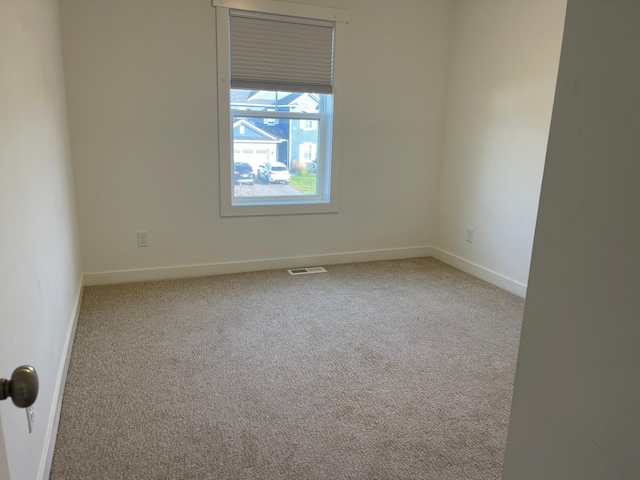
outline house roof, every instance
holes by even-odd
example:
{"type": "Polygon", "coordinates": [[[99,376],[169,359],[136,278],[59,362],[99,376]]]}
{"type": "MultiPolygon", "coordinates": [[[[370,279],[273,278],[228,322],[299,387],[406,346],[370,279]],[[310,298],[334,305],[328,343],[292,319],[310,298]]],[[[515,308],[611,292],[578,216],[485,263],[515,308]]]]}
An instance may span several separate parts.
{"type": "Polygon", "coordinates": [[[311,99],[317,103],[319,103],[319,98],[317,95],[305,93],[292,93],[280,99],[279,100],[279,104],[284,105],[284,104],[289,105],[296,104],[300,103],[300,100],[308,98],[311,99]]]}
{"type": "Polygon", "coordinates": [[[273,105],[273,101],[262,99],[256,98],[255,95],[258,92],[254,90],[246,90],[230,89],[230,103],[233,105],[242,105],[261,106],[268,107],[273,105]]]}
{"type": "Polygon", "coordinates": [[[304,104],[319,104],[319,97],[313,94],[294,92],[275,92],[260,90],[247,90],[231,89],[230,94],[230,102],[232,106],[241,107],[262,107],[266,109],[274,109],[277,107],[293,107],[304,104]],[[277,106],[276,104],[276,93],[282,94],[277,99],[277,106]]]}
{"type": "Polygon", "coordinates": [[[241,119],[233,123],[234,140],[238,141],[242,140],[247,141],[262,141],[266,143],[281,143],[285,140],[269,133],[248,122],[243,119],[241,119]]]}

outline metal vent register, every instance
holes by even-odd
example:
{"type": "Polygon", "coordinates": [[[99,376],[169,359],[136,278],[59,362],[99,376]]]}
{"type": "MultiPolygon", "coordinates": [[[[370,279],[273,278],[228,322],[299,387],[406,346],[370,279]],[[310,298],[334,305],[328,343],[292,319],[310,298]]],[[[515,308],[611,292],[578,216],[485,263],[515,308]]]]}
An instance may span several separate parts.
{"type": "Polygon", "coordinates": [[[327,271],[322,267],[305,267],[307,268],[302,268],[292,269],[286,270],[292,275],[302,275],[309,274],[322,273],[326,273],[327,271]]]}

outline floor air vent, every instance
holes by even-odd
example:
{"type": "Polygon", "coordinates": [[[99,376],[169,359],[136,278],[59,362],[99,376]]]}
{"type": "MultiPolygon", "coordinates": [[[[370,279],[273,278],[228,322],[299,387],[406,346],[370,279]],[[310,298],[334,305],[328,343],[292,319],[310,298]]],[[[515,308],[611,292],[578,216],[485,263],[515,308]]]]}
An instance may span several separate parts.
{"type": "Polygon", "coordinates": [[[326,273],[327,271],[322,267],[306,267],[308,268],[303,268],[291,269],[287,271],[292,275],[302,275],[309,274],[322,273],[326,273]]]}

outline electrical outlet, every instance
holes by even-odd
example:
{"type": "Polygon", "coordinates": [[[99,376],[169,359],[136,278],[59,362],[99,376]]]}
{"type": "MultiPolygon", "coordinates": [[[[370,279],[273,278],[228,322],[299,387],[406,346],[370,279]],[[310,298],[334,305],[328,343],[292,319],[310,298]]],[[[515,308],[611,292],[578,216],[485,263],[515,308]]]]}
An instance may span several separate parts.
{"type": "Polygon", "coordinates": [[[147,247],[149,246],[148,239],[148,232],[142,231],[137,232],[138,247],[147,247]]]}
{"type": "Polygon", "coordinates": [[[467,231],[466,237],[466,241],[470,243],[473,243],[474,231],[474,229],[472,228],[468,228],[467,231]]]}
{"type": "Polygon", "coordinates": [[[32,433],[34,427],[35,421],[35,417],[34,408],[35,407],[31,406],[25,409],[27,417],[29,433],[32,433]]]}

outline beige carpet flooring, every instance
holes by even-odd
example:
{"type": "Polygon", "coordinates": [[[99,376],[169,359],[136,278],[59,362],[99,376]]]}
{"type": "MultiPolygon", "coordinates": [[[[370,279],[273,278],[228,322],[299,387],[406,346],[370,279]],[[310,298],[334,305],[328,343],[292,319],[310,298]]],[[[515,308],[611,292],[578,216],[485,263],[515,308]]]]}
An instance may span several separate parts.
{"type": "Polygon", "coordinates": [[[51,476],[54,480],[133,479],[411,479],[481,480],[500,479],[523,308],[523,300],[428,257],[415,259],[328,266],[328,273],[291,277],[285,270],[85,288],[62,409],[51,476]]]}

